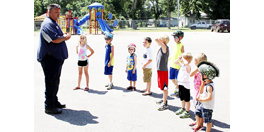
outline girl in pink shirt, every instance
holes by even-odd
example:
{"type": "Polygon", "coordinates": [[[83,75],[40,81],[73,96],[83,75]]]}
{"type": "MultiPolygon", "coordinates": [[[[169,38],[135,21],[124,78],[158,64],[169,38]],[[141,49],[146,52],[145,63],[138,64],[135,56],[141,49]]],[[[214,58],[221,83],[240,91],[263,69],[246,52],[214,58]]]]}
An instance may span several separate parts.
{"type": "MultiPolygon", "coordinates": [[[[193,77],[194,75],[194,86],[193,99],[194,97],[193,102],[196,110],[196,106],[200,105],[198,104],[200,103],[196,101],[196,99],[200,91],[200,87],[202,83],[202,76],[200,72],[198,71],[198,67],[196,67],[196,68],[192,73],[191,71],[190,77],[193,77]]],[[[207,57],[204,53],[200,53],[197,55],[196,56],[194,60],[196,66],[202,61],[207,61],[207,57]]],[[[192,126],[196,125],[196,122],[194,122],[188,125],[192,126]]],[[[201,121],[203,121],[202,119],[201,121]]]]}

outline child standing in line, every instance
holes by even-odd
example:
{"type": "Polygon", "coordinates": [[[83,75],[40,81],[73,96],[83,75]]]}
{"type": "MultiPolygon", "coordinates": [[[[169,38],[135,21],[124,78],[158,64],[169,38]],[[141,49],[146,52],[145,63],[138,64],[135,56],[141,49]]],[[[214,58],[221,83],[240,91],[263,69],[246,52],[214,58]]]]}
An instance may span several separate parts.
{"type": "Polygon", "coordinates": [[[169,78],[173,83],[175,85],[175,89],[174,93],[171,94],[171,96],[178,96],[179,92],[179,88],[177,78],[178,78],[178,74],[180,67],[180,66],[174,63],[183,52],[184,54],[184,47],[182,43],[181,42],[181,41],[184,36],[184,32],[180,31],[176,31],[172,33],[172,35],[176,44],[173,44],[172,54],[169,60],[171,61],[170,64],[170,69],[169,78]]]}
{"type": "MultiPolygon", "coordinates": [[[[191,71],[190,77],[193,77],[194,75],[194,87],[193,98],[194,96],[193,102],[196,110],[197,106],[201,105],[200,104],[200,103],[196,101],[197,96],[198,97],[200,89],[202,82],[202,76],[200,72],[199,73],[197,65],[202,61],[207,61],[207,57],[204,53],[200,53],[194,58],[194,62],[196,66],[196,68],[192,73],[191,71]]],[[[197,122],[192,122],[194,123],[189,124],[189,126],[193,126],[196,125],[197,122]]],[[[203,122],[203,121],[202,117],[200,121],[203,122]]]]}
{"type": "Polygon", "coordinates": [[[200,91],[200,93],[196,99],[197,101],[201,102],[202,106],[201,104],[196,110],[195,113],[197,122],[197,126],[194,130],[195,132],[199,130],[203,127],[203,125],[200,121],[201,118],[203,118],[203,121],[208,124],[207,125],[206,128],[206,132],[210,132],[211,131],[212,123],[212,115],[214,107],[215,101],[215,89],[214,84],[212,80],[216,77],[219,77],[219,70],[215,65],[211,63],[206,61],[203,61],[198,64],[198,69],[199,71],[202,75],[202,81],[203,79],[202,85],[200,91]]]}
{"type": "Polygon", "coordinates": [[[156,59],[157,63],[157,76],[158,86],[163,92],[163,100],[157,101],[156,103],[162,105],[157,109],[160,111],[164,110],[168,108],[168,104],[167,100],[168,94],[168,62],[169,52],[169,48],[167,45],[169,42],[169,36],[165,34],[163,35],[162,35],[158,38],[155,39],[155,40],[160,47],[161,45],[161,47],[158,51],[156,59]]]}
{"type": "Polygon", "coordinates": [[[128,45],[128,49],[129,55],[127,57],[127,63],[125,72],[127,72],[127,78],[130,82],[130,86],[126,88],[128,89],[126,90],[130,90],[135,91],[136,89],[135,84],[136,86],[137,76],[137,67],[136,69],[137,61],[137,57],[135,53],[134,53],[136,49],[136,45],[133,43],[132,43],[128,45]],[[133,86],[132,84],[133,82],[133,86]]]}
{"type": "Polygon", "coordinates": [[[151,89],[151,85],[152,71],[152,51],[150,47],[152,41],[150,37],[145,37],[143,41],[143,46],[145,47],[145,51],[143,55],[143,62],[142,60],[143,67],[142,65],[143,73],[143,81],[147,83],[146,88],[147,89],[140,91],[143,92],[147,92],[142,94],[143,95],[150,95],[152,94],[150,90],[151,89]]]}
{"type": "Polygon", "coordinates": [[[112,34],[108,32],[107,32],[104,37],[105,39],[106,44],[105,46],[106,50],[105,57],[105,65],[104,74],[107,75],[108,75],[110,83],[104,86],[108,88],[106,89],[109,90],[113,88],[113,84],[112,80],[113,76],[112,70],[113,72],[114,60],[114,45],[111,43],[113,39],[113,34],[112,34]]]}
{"type": "Polygon", "coordinates": [[[180,118],[186,118],[190,117],[189,111],[190,107],[190,82],[189,80],[190,76],[191,68],[190,64],[193,58],[192,54],[188,52],[189,53],[183,53],[175,62],[175,64],[180,65],[181,67],[179,71],[178,79],[179,89],[179,95],[180,99],[182,102],[182,108],[176,111],[175,114],[180,116],[180,118]],[[178,62],[181,61],[181,63],[178,62]],[[183,115],[180,115],[181,113],[183,115]],[[186,110],[185,108],[186,105],[186,110]]]}
{"type": "Polygon", "coordinates": [[[87,39],[85,35],[80,35],[79,41],[77,46],[76,47],[76,51],[78,55],[78,68],[79,74],[78,81],[78,85],[74,90],[80,89],[80,85],[82,77],[82,75],[83,71],[84,71],[86,79],[86,86],[84,90],[84,91],[88,91],[89,89],[89,78],[88,69],[89,63],[88,58],[92,56],[94,54],[94,50],[87,44],[87,39]],[[86,53],[87,53],[87,49],[91,51],[90,55],[87,56],[86,53]]]}

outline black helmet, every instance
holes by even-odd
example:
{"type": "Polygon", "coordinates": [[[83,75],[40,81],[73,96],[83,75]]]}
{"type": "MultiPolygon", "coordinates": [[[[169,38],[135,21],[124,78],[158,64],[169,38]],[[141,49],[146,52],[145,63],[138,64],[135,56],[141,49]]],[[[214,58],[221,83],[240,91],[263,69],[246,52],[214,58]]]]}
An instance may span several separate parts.
{"type": "Polygon", "coordinates": [[[173,36],[178,36],[178,37],[182,36],[183,39],[184,35],[184,32],[183,32],[179,30],[176,31],[171,34],[173,36]]]}
{"type": "Polygon", "coordinates": [[[207,61],[203,61],[201,62],[197,65],[198,67],[199,72],[203,75],[206,75],[208,79],[212,80],[216,77],[219,77],[219,69],[212,63],[207,61]]]}

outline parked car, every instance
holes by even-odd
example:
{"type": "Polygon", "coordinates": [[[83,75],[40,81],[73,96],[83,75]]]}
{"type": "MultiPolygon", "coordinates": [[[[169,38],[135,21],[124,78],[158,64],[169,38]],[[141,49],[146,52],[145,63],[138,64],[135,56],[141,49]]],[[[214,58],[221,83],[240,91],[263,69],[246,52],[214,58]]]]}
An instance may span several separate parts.
{"type": "Polygon", "coordinates": [[[193,24],[189,27],[193,30],[198,29],[198,28],[201,29],[210,29],[212,25],[213,24],[206,24],[206,22],[202,21],[200,22],[195,23],[197,24],[193,24]]]}
{"type": "Polygon", "coordinates": [[[214,22],[213,23],[211,28],[211,32],[215,31],[214,30],[218,32],[222,32],[226,30],[229,32],[230,32],[230,20],[226,19],[219,19],[214,22]]]}

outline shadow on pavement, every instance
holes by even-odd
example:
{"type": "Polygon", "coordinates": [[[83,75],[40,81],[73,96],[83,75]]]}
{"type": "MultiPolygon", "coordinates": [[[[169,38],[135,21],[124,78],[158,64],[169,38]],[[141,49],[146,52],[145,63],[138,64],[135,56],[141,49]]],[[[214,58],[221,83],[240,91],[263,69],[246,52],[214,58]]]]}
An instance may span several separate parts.
{"type": "Polygon", "coordinates": [[[56,115],[51,114],[52,117],[53,115],[56,119],[64,121],[74,125],[80,126],[84,126],[88,124],[95,124],[99,123],[95,120],[93,120],[99,118],[95,116],[94,116],[88,111],[82,110],[78,111],[78,110],[67,109],[63,109],[63,112],[60,114],[56,114],[56,115]]]}
{"type": "Polygon", "coordinates": [[[90,89],[86,92],[91,93],[100,95],[104,95],[109,91],[101,91],[90,89]]]}
{"type": "Polygon", "coordinates": [[[114,86],[112,90],[120,90],[124,92],[134,92],[130,90],[125,90],[127,89],[119,86],[114,86]]]}
{"type": "MultiPolygon", "coordinates": [[[[118,86],[114,86],[113,89],[116,90],[120,90],[124,92],[137,92],[141,94],[142,94],[141,90],[137,89],[135,90],[137,91],[126,90],[126,88],[118,86]]],[[[160,94],[153,92],[152,91],[152,95],[147,95],[146,98],[147,96],[160,99],[164,98],[163,97],[163,95],[162,90],[160,94]]],[[[173,100],[175,99],[169,96],[168,97],[167,99],[169,100],[173,100]]]]}
{"type": "Polygon", "coordinates": [[[216,120],[214,119],[212,119],[212,122],[213,126],[217,126],[221,128],[230,128],[230,125],[216,120]]]}

